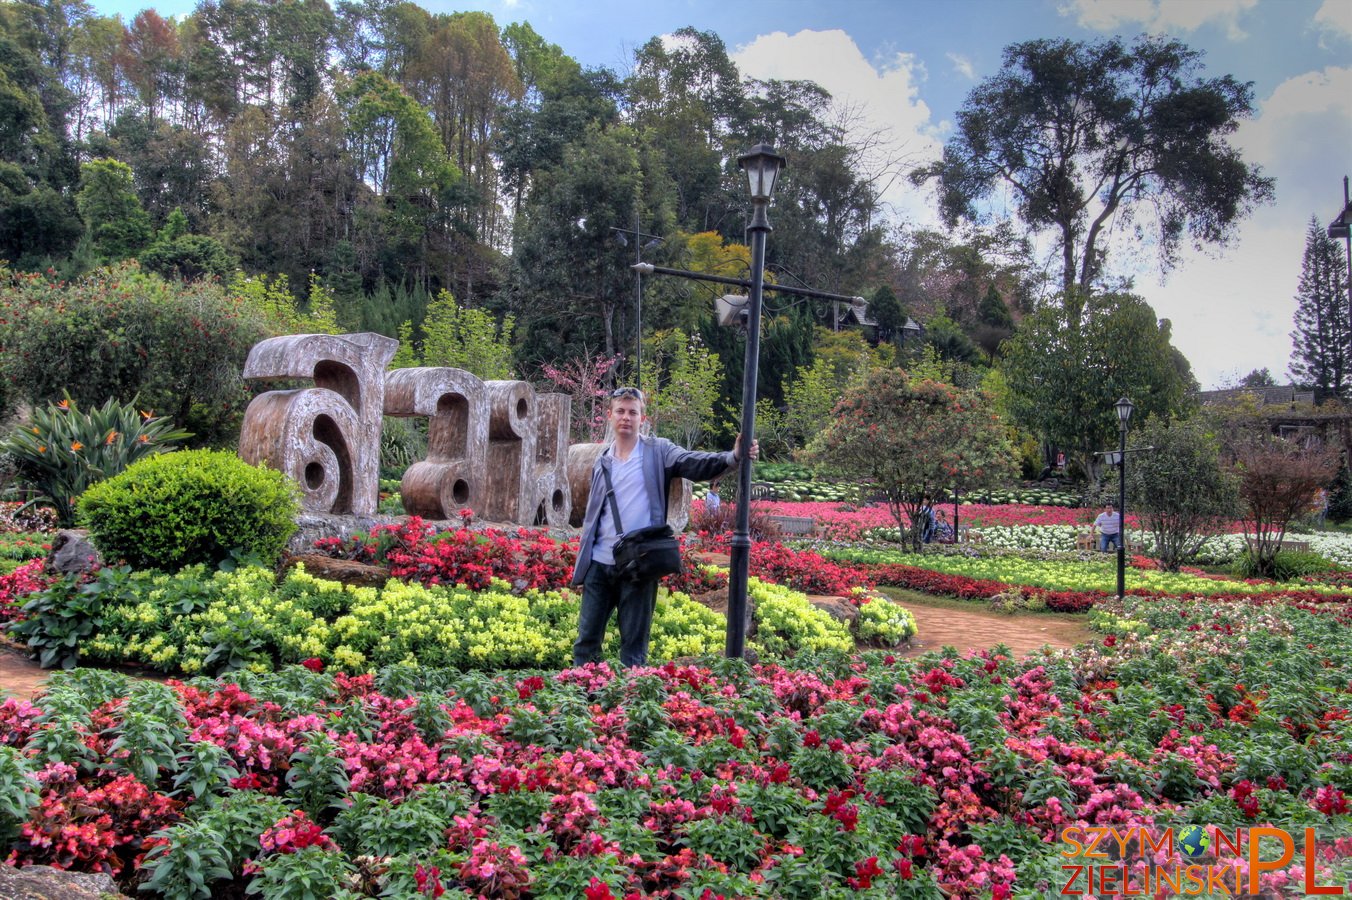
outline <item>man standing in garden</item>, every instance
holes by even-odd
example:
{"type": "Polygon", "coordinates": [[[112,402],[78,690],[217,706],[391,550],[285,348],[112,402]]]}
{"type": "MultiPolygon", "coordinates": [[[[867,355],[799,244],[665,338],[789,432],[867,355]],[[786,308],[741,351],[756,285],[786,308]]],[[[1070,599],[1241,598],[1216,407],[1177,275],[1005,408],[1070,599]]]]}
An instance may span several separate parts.
{"type": "Polygon", "coordinates": [[[1121,545],[1121,514],[1115,510],[1115,505],[1109,501],[1105,506],[1105,510],[1094,520],[1094,525],[1099,535],[1099,552],[1108,552],[1109,548],[1118,549],[1121,545]]]}
{"type": "MultiPolygon", "coordinates": [[[[645,407],[643,394],[638,388],[617,388],[610,397],[608,416],[614,438],[594,463],[577,561],[571,584],[583,586],[578,633],[573,656],[574,666],[598,660],[606,627],[613,611],[617,616],[620,635],[620,664],[629,667],[646,664],[658,580],[630,580],[617,574],[613,550],[621,534],[665,522],[670,481],[678,476],[699,482],[725,474],[738,462],[741,445],[740,436],[733,451],[710,453],[687,450],[664,438],[639,435],[645,407]]],[[[758,456],[758,445],[754,440],[749,451],[752,459],[758,456]]]]}

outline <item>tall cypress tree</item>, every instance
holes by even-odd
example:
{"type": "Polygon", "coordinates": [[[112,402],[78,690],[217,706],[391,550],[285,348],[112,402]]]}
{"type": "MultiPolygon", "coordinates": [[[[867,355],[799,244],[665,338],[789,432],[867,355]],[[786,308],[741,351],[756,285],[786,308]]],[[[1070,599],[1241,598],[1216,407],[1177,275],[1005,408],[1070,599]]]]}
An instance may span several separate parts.
{"type": "Polygon", "coordinates": [[[1332,397],[1347,398],[1352,394],[1352,331],[1349,327],[1349,317],[1346,261],[1337,242],[1328,237],[1316,218],[1312,217],[1309,226],[1296,299],[1298,304],[1294,320],[1295,329],[1292,333],[1293,349],[1290,373],[1298,383],[1315,391],[1317,403],[1332,397]]]}

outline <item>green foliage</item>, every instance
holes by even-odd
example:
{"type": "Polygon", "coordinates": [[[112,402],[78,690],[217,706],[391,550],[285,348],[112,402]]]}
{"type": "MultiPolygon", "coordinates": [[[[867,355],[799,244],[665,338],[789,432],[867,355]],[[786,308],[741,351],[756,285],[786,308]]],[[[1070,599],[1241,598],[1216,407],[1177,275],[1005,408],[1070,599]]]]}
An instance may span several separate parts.
{"type": "Polygon", "coordinates": [[[75,523],[75,503],[90,485],[121,473],[140,458],[174,449],[171,445],[192,435],[175,429],[169,419],[140,412],[134,404],[120,404],[109,398],[100,408],[85,413],[68,397],[59,403],[34,410],[29,421],[17,428],[0,446],[0,450],[10,455],[19,464],[21,477],[34,487],[56,511],[60,525],[68,527],[75,523]]]}
{"type": "Polygon", "coordinates": [[[215,440],[232,431],[248,396],[240,373],[249,349],[268,333],[259,317],[242,301],[211,282],[173,285],[156,276],[143,274],[130,264],[66,283],[52,276],[22,275],[0,268],[0,372],[13,389],[15,397],[39,406],[69,396],[84,408],[94,407],[111,398],[164,413],[202,439],[215,440]]]}
{"type": "Polygon", "coordinates": [[[895,646],[916,635],[918,629],[913,615],[903,607],[883,597],[873,596],[859,608],[858,617],[855,624],[855,634],[860,641],[874,642],[879,646],[895,646]]]}
{"type": "Polygon", "coordinates": [[[1344,461],[1340,466],[1336,475],[1329,488],[1329,495],[1327,517],[1332,522],[1340,524],[1352,518],[1352,471],[1344,461]]]}
{"type": "Polygon", "coordinates": [[[82,177],[77,198],[77,206],[92,238],[95,250],[109,261],[118,261],[134,255],[149,243],[152,233],[150,221],[133,188],[133,172],[129,166],[119,160],[104,158],[84,163],[81,168],[82,177]]]}
{"type": "Polygon", "coordinates": [[[714,409],[723,375],[721,360],[706,346],[698,333],[687,335],[678,328],[670,332],[661,332],[645,343],[649,349],[644,358],[646,369],[651,362],[651,373],[645,373],[644,384],[661,384],[656,391],[649,391],[649,401],[645,409],[657,433],[670,438],[685,447],[697,447],[714,414],[714,409]]]}
{"type": "MultiPolygon", "coordinates": [[[[931,381],[914,381],[897,369],[876,370],[864,384],[846,393],[832,422],[809,448],[808,457],[842,476],[875,485],[885,496],[899,527],[917,521],[924,499],[954,488],[967,492],[1004,481],[1012,471],[1012,458],[1002,426],[983,396],[931,381]]],[[[919,548],[920,528],[911,528],[910,535],[914,547],[919,548]]]]}
{"type": "Polygon", "coordinates": [[[297,851],[268,855],[259,865],[259,874],[249,883],[247,894],[260,896],[264,900],[335,900],[349,883],[356,870],[354,865],[339,853],[311,845],[297,851]]]}
{"type": "Polygon", "coordinates": [[[0,841],[6,845],[19,836],[19,825],[27,820],[29,811],[38,805],[41,788],[34,775],[32,766],[20,749],[9,746],[0,746],[0,841]]]}
{"type": "Polygon", "coordinates": [[[276,560],[295,527],[293,519],[298,509],[298,487],[280,472],[249,465],[230,452],[200,450],[148,458],[86,492],[79,504],[79,519],[87,525],[98,548],[110,559],[124,559],[138,568],[155,568],[170,571],[199,562],[214,566],[238,553],[268,561],[276,560]]]}
{"type": "Polygon", "coordinates": [[[399,346],[389,365],[389,369],[413,368],[419,365],[418,357],[413,338],[413,326],[411,320],[405,320],[399,324],[397,331],[397,338],[399,346]]]}
{"type": "Polygon", "coordinates": [[[190,281],[205,277],[212,277],[224,281],[238,268],[238,260],[216,239],[203,235],[190,234],[187,217],[180,208],[175,208],[151,245],[139,255],[141,266],[146,270],[168,278],[190,281]]]}
{"type": "Polygon", "coordinates": [[[1017,334],[1006,343],[1003,369],[1009,389],[1008,406],[1015,420],[1046,442],[1066,450],[1069,461],[1096,479],[1103,463],[1093,453],[1117,444],[1118,425],[1113,405],[1123,395],[1134,401],[1137,422],[1155,415],[1166,419],[1183,411],[1194,383],[1188,364],[1170,342],[1171,329],[1168,320],[1160,320],[1147,302],[1133,295],[1099,295],[1081,303],[1047,307],[1024,319],[1017,334]]]}
{"type": "Polygon", "coordinates": [[[461,368],[485,380],[511,379],[513,356],[511,346],[515,319],[509,315],[499,322],[486,310],[460,307],[452,294],[443,290],[429,304],[423,326],[422,363],[427,366],[461,368]]]}
{"type": "Polygon", "coordinates": [[[955,384],[968,382],[967,369],[980,358],[977,348],[958,323],[946,315],[936,315],[926,322],[924,338],[927,346],[932,347],[939,358],[944,381],[955,384]]]}
{"type": "Polygon", "coordinates": [[[23,607],[23,620],[10,625],[10,633],[21,640],[26,638],[26,646],[35,653],[42,668],[74,668],[80,659],[83,643],[100,631],[103,622],[102,613],[106,603],[135,596],[130,567],[104,567],[98,571],[94,579],[83,583],[75,576],[62,577],[26,601],[23,607]]]}
{"type": "Polygon", "coordinates": [[[1253,552],[1245,551],[1235,562],[1232,571],[1235,576],[1242,579],[1269,577],[1281,582],[1290,581],[1307,576],[1336,570],[1338,566],[1316,553],[1306,551],[1282,550],[1274,555],[1269,565],[1263,566],[1253,552]]]}
{"type": "Polygon", "coordinates": [[[302,310],[300,300],[291,293],[289,280],[284,273],[271,278],[265,275],[250,277],[240,273],[229,285],[228,293],[264,322],[270,334],[338,333],[336,314],[332,297],[318,279],[311,275],[310,289],[317,294],[312,296],[308,313],[302,310]]]}
{"type": "MultiPolygon", "coordinates": [[[[33,615],[50,616],[24,624],[23,635],[53,648],[53,665],[67,653],[109,664],[139,664],[170,672],[265,670],[314,657],[349,673],[402,664],[414,670],[436,667],[470,670],[566,667],[576,633],[576,597],[557,591],[529,591],[523,596],[509,593],[504,583],[482,590],[390,582],[383,588],[352,588],[293,569],[277,584],[268,568],[247,567],[211,574],[198,565],[170,574],[107,568],[94,589],[61,582],[34,598],[33,615]]],[[[766,657],[785,658],[802,653],[849,652],[854,642],[848,627],[813,607],[801,593],[751,579],[759,648],[766,657]]],[[[717,652],[724,644],[725,619],[685,594],[660,591],[651,632],[651,657],[658,661],[702,656],[717,652]]],[[[324,770],[317,750],[292,761],[292,770],[305,770],[304,783],[291,784],[297,802],[314,803],[317,815],[337,773],[324,770]]],[[[181,761],[197,774],[181,776],[179,789],[210,790],[221,781],[218,760],[181,761]]],[[[880,636],[895,637],[906,611],[895,608],[872,625],[880,636]]],[[[430,709],[418,714],[434,732],[446,727],[430,709]]],[[[612,626],[603,649],[609,656],[618,653],[618,634],[612,626]]],[[[560,722],[541,721],[543,740],[560,722]]],[[[497,690],[487,684],[485,697],[497,690]]],[[[529,727],[525,718],[514,727],[529,727]]]]}
{"type": "Polygon", "coordinates": [[[832,412],[844,391],[864,378],[868,370],[866,364],[851,367],[842,372],[834,360],[823,354],[818,354],[811,365],[798,368],[784,390],[785,400],[785,426],[795,447],[804,447],[825,428],[832,418],[832,412]]]}
{"type": "Polygon", "coordinates": [[[754,643],[760,652],[776,658],[785,658],[800,653],[817,653],[825,651],[851,652],[855,645],[849,631],[829,614],[812,606],[803,594],[781,586],[763,582],[753,578],[748,581],[748,593],[754,604],[757,627],[754,643]]]}
{"type": "Polygon", "coordinates": [[[1153,418],[1131,434],[1131,448],[1144,448],[1130,456],[1126,473],[1130,509],[1136,510],[1146,528],[1153,533],[1155,552],[1163,568],[1172,572],[1195,557],[1208,537],[1224,530],[1239,511],[1236,477],[1222,466],[1217,438],[1200,418],[1166,421],[1153,418]]]}
{"type": "Polygon", "coordinates": [[[868,306],[869,313],[877,324],[882,339],[890,339],[897,334],[907,321],[908,316],[896,294],[889,285],[882,285],[874,294],[868,306]]]}
{"type": "Polygon", "coordinates": [[[293,808],[302,809],[317,821],[323,821],[333,807],[339,807],[348,792],[350,781],[336,746],[327,733],[320,730],[306,733],[303,745],[292,754],[286,776],[288,802],[293,808]]]}
{"type": "Polygon", "coordinates": [[[1201,79],[1202,54],[1173,39],[1143,36],[1129,46],[1119,38],[1090,42],[1057,39],[1027,40],[1005,48],[1003,69],[973,88],[958,115],[958,131],[945,147],[943,159],[911,176],[918,183],[934,177],[939,183],[941,211],[949,223],[976,218],[975,204],[1005,184],[1011,189],[1020,218],[1031,228],[1053,230],[1061,246],[1063,291],[1090,291],[1101,278],[1110,230],[1102,227],[1111,214],[1129,215],[1136,206],[1151,207],[1159,228],[1155,237],[1162,265],[1169,267],[1185,234],[1200,242],[1224,243],[1253,205],[1271,200],[1273,185],[1258,166],[1245,163],[1225,138],[1252,112],[1252,87],[1227,76],[1201,79]],[[1194,123],[1184,134],[1176,126],[1182,120],[1194,123]]]}
{"type": "Polygon", "coordinates": [[[1329,398],[1347,399],[1352,389],[1352,325],[1349,321],[1347,271],[1342,248],[1327,233],[1317,217],[1312,217],[1307,228],[1305,245],[1296,297],[1291,374],[1298,384],[1314,389],[1317,404],[1329,398]]]}
{"type": "Polygon", "coordinates": [[[143,269],[165,277],[190,281],[208,277],[223,280],[227,279],[238,267],[238,260],[216,240],[208,236],[191,234],[166,242],[156,242],[138,256],[143,269]]]}

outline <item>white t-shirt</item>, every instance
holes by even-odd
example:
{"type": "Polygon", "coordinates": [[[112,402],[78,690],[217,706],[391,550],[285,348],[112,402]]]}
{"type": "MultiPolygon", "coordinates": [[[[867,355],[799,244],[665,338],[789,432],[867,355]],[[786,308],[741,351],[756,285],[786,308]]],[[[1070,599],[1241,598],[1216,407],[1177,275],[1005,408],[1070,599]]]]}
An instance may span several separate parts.
{"type": "Polygon", "coordinates": [[[1121,529],[1121,518],[1120,513],[1116,512],[1109,513],[1105,512],[1099,515],[1095,520],[1094,525],[1102,534],[1111,535],[1120,533],[1121,529]]]}
{"type": "MultiPolygon", "coordinates": [[[[622,461],[613,456],[613,447],[606,452],[611,456],[611,476],[622,527],[626,532],[651,525],[649,500],[643,474],[644,449],[641,440],[635,447],[627,460],[622,461]]],[[[604,499],[598,524],[597,540],[593,550],[592,559],[603,564],[614,564],[613,547],[619,536],[615,532],[609,497],[604,499]]]]}

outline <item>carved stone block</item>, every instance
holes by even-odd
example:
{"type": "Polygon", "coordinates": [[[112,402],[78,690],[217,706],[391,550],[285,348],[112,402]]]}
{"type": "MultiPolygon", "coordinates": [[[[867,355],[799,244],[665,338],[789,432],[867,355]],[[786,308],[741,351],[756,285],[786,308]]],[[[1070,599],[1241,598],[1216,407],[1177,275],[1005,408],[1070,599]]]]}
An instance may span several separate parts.
{"type": "Polygon", "coordinates": [[[253,400],[245,413],[238,454],[251,464],[265,463],[291,476],[301,485],[303,509],[311,512],[373,515],[377,508],[381,420],[384,408],[384,369],[396,351],[399,342],[379,334],[365,333],[349,335],[294,335],[268,339],[254,346],[246,360],[243,376],[250,380],[305,379],[314,381],[314,388],[266,392],[253,400]]]}
{"type": "Polygon", "coordinates": [[[572,504],[567,472],[569,454],[568,439],[571,421],[571,400],[566,394],[537,394],[537,434],[533,484],[534,498],[536,502],[533,524],[547,524],[554,527],[565,527],[570,517],[572,504]]]}
{"type": "Polygon", "coordinates": [[[430,367],[393,370],[386,375],[385,409],[386,415],[402,417],[428,416],[428,451],[426,460],[415,463],[406,470],[401,485],[401,495],[406,513],[434,519],[457,518],[458,510],[467,506],[486,516],[485,500],[488,493],[486,463],[489,423],[487,393],[483,382],[469,372],[452,368],[430,367]]]}

